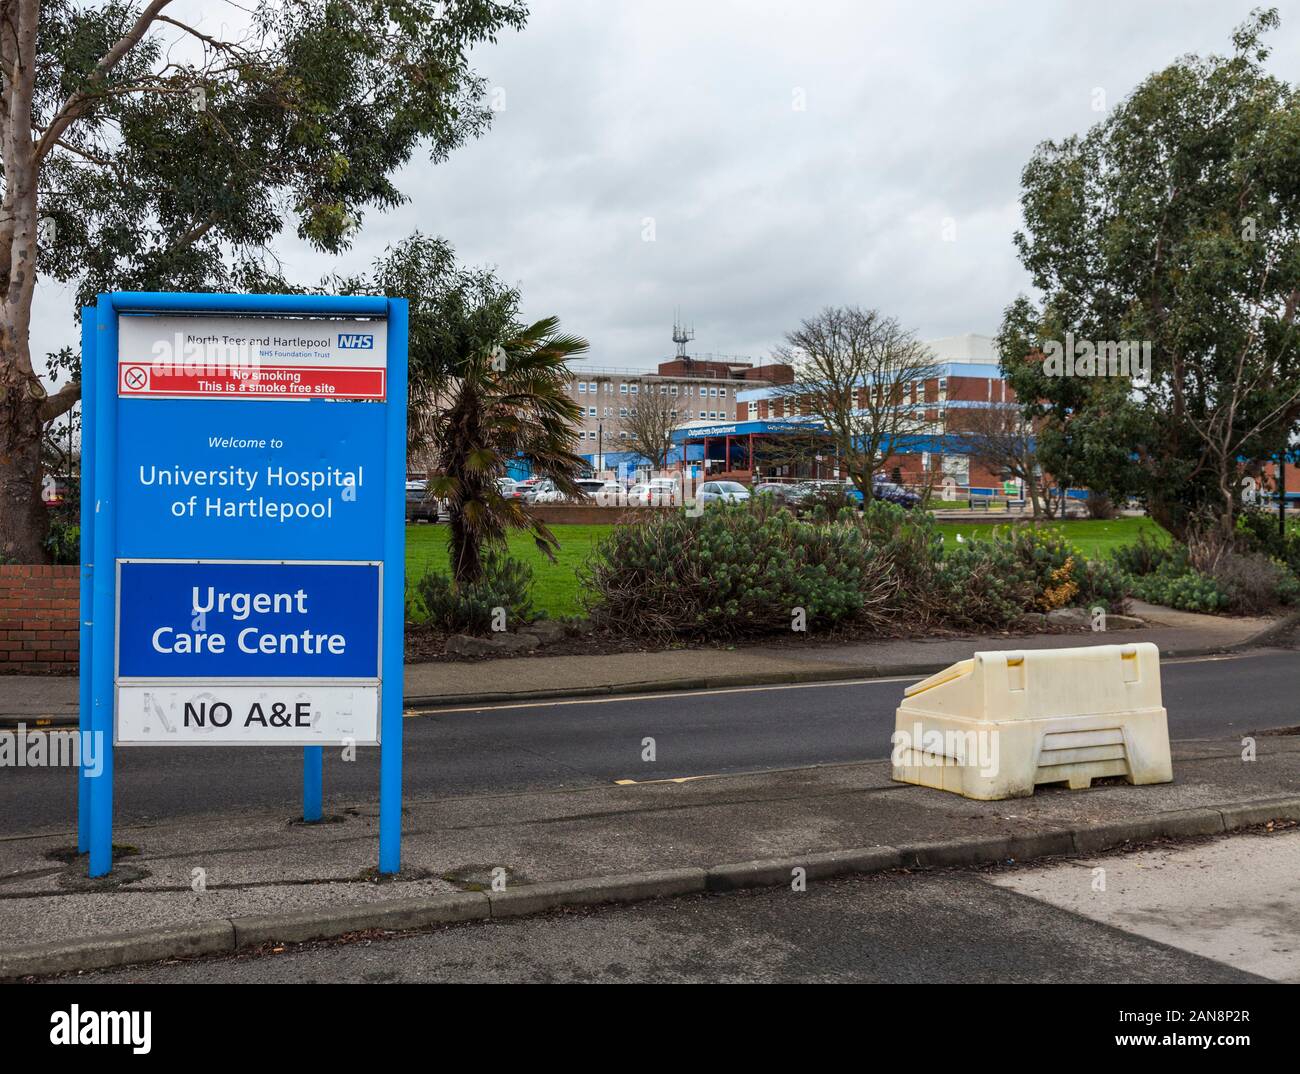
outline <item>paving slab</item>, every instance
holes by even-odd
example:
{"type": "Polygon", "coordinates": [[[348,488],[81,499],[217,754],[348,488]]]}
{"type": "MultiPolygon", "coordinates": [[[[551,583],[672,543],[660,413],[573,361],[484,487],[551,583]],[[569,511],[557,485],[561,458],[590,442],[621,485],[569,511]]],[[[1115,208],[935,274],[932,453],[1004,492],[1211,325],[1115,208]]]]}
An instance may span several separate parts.
{"type": "Polygon", "coordinates": [[[1300,828],[1186,847],[1165,847],[1118,857],[1085,858],[991,876],[993,883],[1075,914],[1276,981],[1300,984],[1300,915],[1297,911],[1297,879],[1300,875],[1300,828]]]}

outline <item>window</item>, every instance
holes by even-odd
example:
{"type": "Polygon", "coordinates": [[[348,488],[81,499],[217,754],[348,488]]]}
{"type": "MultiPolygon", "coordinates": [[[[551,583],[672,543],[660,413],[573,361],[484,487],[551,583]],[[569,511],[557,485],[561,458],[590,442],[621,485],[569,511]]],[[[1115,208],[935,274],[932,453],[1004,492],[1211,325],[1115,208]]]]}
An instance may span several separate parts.
{"type": "Polygon", "coordinates": [[[720,387],[719,392],[720,396],[724,398],[727,396],[727,387],[720,387]]]}
{"type": "Polygon", "coordinates": [[[939,378],[937,383],[938,401],[942,402],[946,401],[947,389],[947,378],[939,378]]]}
{"type": "Polygon", "coordinates": [[[639,383],[633,382],[630,387],[630,394],[638,394],[639,387],[639,383]]]}
{"type": "Polygon", "coordinates": [[[605,394],[613,394],[613,382],[607,381],[604,385],[605,394]]]}
{"type": "Polygon", "coordinates": [[[715,387],[710,387],[708,393],[710,397],[717,397],[718,393],[718,389],[715,387]]]}
{"type": "Polygon", "coordinates": [[[587,390],[587,382],[578,382],[578,392],[581,394],[585,394],[587,390]]]}
{"type": "Polygon", "coordinates": [[[625,383],[620,383],[619,388],[620,394],[624,395],[628,394],[628,385],[625,383]]]}
{"type": "Polygon", "coordinates": [[[589,407],[587,412],[589,416],[593,417],[597,416],[597,407],[589,407]]]}
{"type": "Polygon", "coordinates": [[[707,419],[707,412],[702,409],[699,413],[699,419],[707,419]]]}
{"type": "Polygon", "coordinates": [[[668,391],[668,386],[660,384],[659,389],[659,395],[666,395],[668,391]]]}
{"type": "Polygon", "coordinates": [[[619,439],[627,439],[628,435],[626,431],[619,431],[619,439]]]}
{"type": "Polygon", "coordinates": [[[671,415],[672,419],[676,420],[678,416],[678,410],[674,408],[671,411],[671,415]]]}
{"type": "Polygon", "coordinates": [[[625,407],[620,407],[619,412],[619,416],[622,418],[626,418],[628,415],[628,409],[625,407]]]}
{"type": "Polygon", "coordinates": [[[670,395],[674,397],[678,396],[678,386],[674,384],[670,388],[670,395]]]}
{"type": "Polygon", "coordinates": [[[757,401],[750,401],[748,404],[748,416],[752,419],[757,417],[758,411],[758,405],[757,401]]]}
{"type": "Polygon", "coordinates": [[[578,440],[585,440],[587,435],[585,431],[580,430],[578,434],[578,440]]]}

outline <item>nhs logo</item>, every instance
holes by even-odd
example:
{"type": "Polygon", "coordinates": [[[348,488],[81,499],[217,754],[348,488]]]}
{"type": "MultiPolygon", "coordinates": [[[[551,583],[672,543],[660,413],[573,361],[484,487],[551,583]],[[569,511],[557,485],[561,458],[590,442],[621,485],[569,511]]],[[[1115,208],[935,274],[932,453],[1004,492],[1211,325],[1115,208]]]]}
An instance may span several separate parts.
{"type": "Polygon", "coordinates": [[[372,334],[350,333],[341,333],[337,336],[339,349],[373,349],[374,343],[374,338],[372,334]]]}

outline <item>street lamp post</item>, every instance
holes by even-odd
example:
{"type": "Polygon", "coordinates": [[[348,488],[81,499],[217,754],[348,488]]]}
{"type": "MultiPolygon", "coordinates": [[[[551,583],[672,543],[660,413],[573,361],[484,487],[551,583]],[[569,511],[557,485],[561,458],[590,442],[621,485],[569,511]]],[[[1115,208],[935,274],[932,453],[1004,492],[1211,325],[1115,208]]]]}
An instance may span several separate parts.
{"type": "Polygon", "coordinates": [[[603,463],[603,422],[598,422],[598,440],[597,463],[597,473],[601,472],[604,468],[603,463]]]}

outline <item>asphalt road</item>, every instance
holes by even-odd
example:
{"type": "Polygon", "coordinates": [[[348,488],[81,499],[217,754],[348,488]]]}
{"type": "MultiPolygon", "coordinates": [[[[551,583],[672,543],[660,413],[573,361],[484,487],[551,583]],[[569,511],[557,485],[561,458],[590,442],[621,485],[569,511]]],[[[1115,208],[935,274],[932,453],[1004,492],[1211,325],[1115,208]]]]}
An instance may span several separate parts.
{"type": "Polygon", "coordinates": [[[1249,835],[1044,866],[876,875],[810,883],[802,893],[783,887],[442,928],[420,933],[351,942],[290,946],[277,953],[139,967],[63,978],[77,983],[546,982],[684,982],[1225,983],[1296,980],[1300,975],[1300,897],[1294,885],[1300,833],[1294,830],[1271,836],[1249,835]],[[1254,878],[1247,892],[1232,881],[1243,874],[1254,878]]]}
{"type": "MultiPolygon", "coordinates": [[[[895,711],[908,678],[788,687],[766,687],[443,710],[405,720],[405,792],[412,797],[443,797],[589,785],[623,779],[642,780],[887,758],[895,711]],[[642,761],[645,738],[654,738],[655,762],[642,761]]],[[[121,749],[116,754],[116,820],[118,824],[239,809],[300,808],[301,760],[297,750],[205,747],[121,749]]],[[[1263,651],[1234,657],[1165,662],[1161,671],[1172,739],[1238,740],[1249,731],[1300,724],[1300,655],[1293,651],[1263,651]]],[[[75,774],[69,769],[0,768],[0,836],[75,826],[75,774]]],[[[326,808],[377,799],[378,750],[360,749],[354,763],[326,750],[326,808]]]]}

